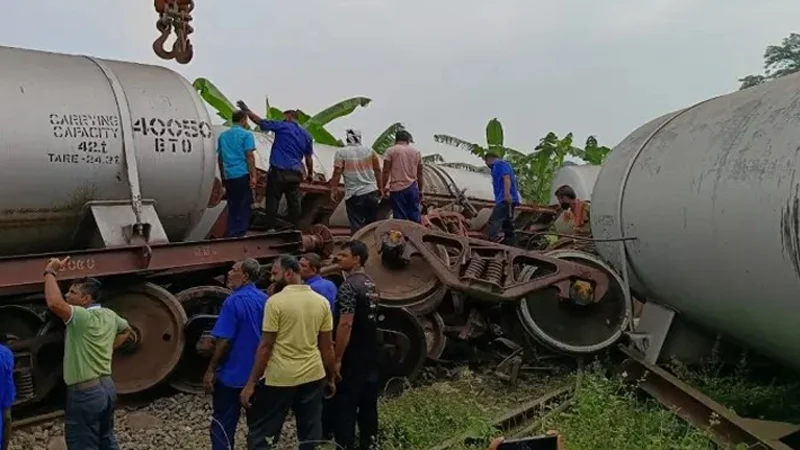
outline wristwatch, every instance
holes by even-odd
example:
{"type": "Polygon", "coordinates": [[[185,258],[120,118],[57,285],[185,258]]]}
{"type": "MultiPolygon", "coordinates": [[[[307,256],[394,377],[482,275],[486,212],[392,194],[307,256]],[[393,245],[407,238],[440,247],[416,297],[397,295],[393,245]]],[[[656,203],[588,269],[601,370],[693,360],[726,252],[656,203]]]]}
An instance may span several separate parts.
{"type": "Polygon", "coordinates": [[[45,269],[43,272],[43,276],[45,276],[48,274],[50,274],[54,276],[55,277],[57,276],[55,271],[50,269],[45,269]]]}

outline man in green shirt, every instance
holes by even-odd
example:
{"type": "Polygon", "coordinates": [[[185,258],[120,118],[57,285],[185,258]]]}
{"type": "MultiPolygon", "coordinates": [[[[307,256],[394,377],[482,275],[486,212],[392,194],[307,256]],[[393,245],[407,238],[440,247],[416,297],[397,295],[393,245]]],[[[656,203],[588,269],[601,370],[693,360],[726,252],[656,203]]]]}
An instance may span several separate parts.
{"type": "Polygon", "coordinates": [[[97,302],[101,288],[100,281],[88,277],[73,282],[66,296],[62,295],[55,276],[65,265],[68,257],[61,260],[54,258],[49,261],[44,271],[45,296],[48,309],[64,321],[66,328],[63,367],[64,380],[67,387],[67,399],[65,411],[65,439],[69,450],[87,449],[118,450],[113,428],[116,391],[111,375],[111,364],[113,351],[127,341],[131,334],[129,324],[112,310],[100,306],[97,302]]]}

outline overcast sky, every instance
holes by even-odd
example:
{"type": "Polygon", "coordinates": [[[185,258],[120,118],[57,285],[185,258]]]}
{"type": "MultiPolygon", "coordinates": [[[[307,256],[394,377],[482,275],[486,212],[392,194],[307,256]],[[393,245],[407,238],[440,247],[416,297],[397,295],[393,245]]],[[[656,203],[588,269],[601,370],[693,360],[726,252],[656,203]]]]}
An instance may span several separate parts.
{"type": "Polygon", "coordinates": [[[800,0],[602,0],[525,0],[312,0],[292,1],[196,0],[193,41],[196,55],[188,66],[161,60],[152,54],[151,43],[157,35],[152,0],[39,0],[34,3],[2,0],[0,44],[4,45],[164,65],[183,74],[190,82],[201,75],[211,80],[234,101],[241,97],[253,107],[263,105],[267,93],[272,104],[283,109],[295,107],[312,114],[339,100],[354,96],[370,96],[372,105],[328,126],[340,138],[347,126],[361,129],[368,143],[391,122],[405,122],[423,153],[442,153],[448,160],[469,160],[465,152],[433,144],[432,135],[440,132],[483,143],[486,121],[497,116],[504,125],[507,145],[529,151],[550,129],[561,135],[572,131],[580,142],[592,133],[605,145],[613,146],[633,130],[654,117],[716,95],[736,90],[740,76],[761,72],[763,48],[800,29],[800,0]]]}

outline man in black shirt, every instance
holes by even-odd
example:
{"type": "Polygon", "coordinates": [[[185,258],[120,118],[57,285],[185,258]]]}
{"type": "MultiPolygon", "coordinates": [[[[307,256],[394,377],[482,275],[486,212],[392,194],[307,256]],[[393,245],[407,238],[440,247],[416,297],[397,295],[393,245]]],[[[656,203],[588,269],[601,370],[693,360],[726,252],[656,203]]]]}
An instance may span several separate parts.
{"type": "Polygon", "coordinates": [[[337,304],[339,317],[336,329],[335,351],[337,371],[341,376],[334,399],[335,403],[336,424],[334,433],[337,444],[347,450],[358,448],[362,450],[377,448],[375,441],[378,430],[378,413],[377,409],[379,389],[378,378],[379,354],[377,319],[379,296],[374,282],[365,272],[363,266],[367,260],[370,251],[362,241],[348,241],[339,254],[339,267],[347,273],[344,283],[340,286],[337,296],[337,304]],[[358,422],[360,446],[355,448],[355,432],[356,422],[358,422]]]}

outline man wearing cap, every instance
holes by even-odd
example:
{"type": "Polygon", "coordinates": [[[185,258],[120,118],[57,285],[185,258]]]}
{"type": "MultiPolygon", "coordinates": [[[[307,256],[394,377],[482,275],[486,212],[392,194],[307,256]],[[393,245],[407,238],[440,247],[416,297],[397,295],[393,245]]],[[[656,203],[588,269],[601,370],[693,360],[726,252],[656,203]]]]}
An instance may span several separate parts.
{"type": "Polygon", "coordinates": [[[405,130],[401,130],[396,133],[395,144],[387,150],[384,159],[383,175],[382,179],[385,189],[389,194],[393,210],[393,218],[413,221],[421,224],[421,205],[423,185],[423,167],[421,153],[409,144],[413,142],[411,134],[405,130]]]}
{"type": "Polygon", "coordinates": [[[357,130],[347,129],[346,134],[346,146],[337,150],[334,157],[334,171],[330,180],[331,194],[331,200],[335,203],[340,177],[344,180],[345,189],[344,200],[352,234],[376,220],[381,195],[380,191],[382,176],[379,157],[371,148],[362,145],[361,133],[357,130]]]}
{"type": "Polygon", "coordinates": [[[520,202],[516,176],[510,164],[491,151],[485,155],[484,160],[491,172],[495,205],[489,220],[488,228],[489,240],[496,242],[500,241],[500,231],[503,231],[502,243],[506,245],[515,245],[515,233],[513,221],[514,209],[520,202]]]}
{"type": "Polygon", "coordinates": [[[277,121],[265,120],[251,111],[241,99],[237,104],[262,131],[272,131],[274,135],[274,140],[270,154],[266,188],[265,225],[266,229],[275,229],[278,207],[281,199],[285,194],[289,221],[297,228],[300,218],[300,184],[303,178],[304,167],[303,160],[305,161],[305,176],[308,181],[312,180],[313,172],[313,140],[309,133],[297,123],[298,111],[290,110],[284,111],[284,121],[277,121]]]}

